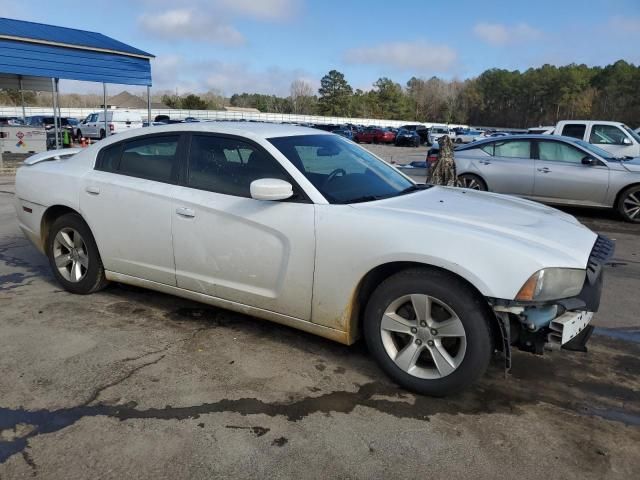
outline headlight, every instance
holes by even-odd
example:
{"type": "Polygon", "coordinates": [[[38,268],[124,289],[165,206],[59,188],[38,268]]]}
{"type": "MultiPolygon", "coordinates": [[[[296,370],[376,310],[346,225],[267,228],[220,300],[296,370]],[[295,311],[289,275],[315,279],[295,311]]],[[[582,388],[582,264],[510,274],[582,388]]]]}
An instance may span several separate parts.
{"type": "Polygon", "coordinates": [[[516,296],[516,300],[523,301],[544,301],[567,298],[578,295],[582,289],[585,279],[586,271],[581,269],[547,268],[539,271],[532,275],[525,283],[516,296]]]}

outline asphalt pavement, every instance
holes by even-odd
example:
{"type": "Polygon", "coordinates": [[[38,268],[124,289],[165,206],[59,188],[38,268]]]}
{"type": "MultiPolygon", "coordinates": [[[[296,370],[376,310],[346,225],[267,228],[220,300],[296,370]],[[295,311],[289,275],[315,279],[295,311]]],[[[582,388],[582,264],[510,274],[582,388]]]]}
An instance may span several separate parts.
{"type": "Polygon", "coordinates": [[[499,361],[494,362],[486,378],[466,392],[443,400],[413,395],[389,382],[360,343],[348,348],[283,326],[153,292],[116,284],[92,296],[76,296],[63,291],[52,276],[46,259],[20,235],[13,208],[13,177],[0,177],[0,446],[0,478],[104,479],[139,478],[402,478],[573,479],[635,479],[640,471],[640,324],[638,317],[640,277],[640,225],[623,224],[607,211],[571,210],[589,227],[618,241],[614,260],[606,267],[603,302],[594,322],[597,328],[588,353],[551,352],[542,357],[515,352],[513,371],[506,377],[499,361]]]}

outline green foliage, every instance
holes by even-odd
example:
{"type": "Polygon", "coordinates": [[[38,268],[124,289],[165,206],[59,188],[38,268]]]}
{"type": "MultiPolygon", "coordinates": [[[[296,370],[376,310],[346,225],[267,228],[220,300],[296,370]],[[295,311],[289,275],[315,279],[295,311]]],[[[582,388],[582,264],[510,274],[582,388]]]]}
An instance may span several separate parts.
{"type": "Polygon", "coordinates": [[[319,112],[323,115],[334,116],[349,116],[351,103],[350,98],[353,93],[352,87],[348,83],[342,73],[335,70],[332,70],[321,79],[321,85],[318,91],[320,97],[318,103],[319,112]]]}
{"type": "MultiPolygon", "coordinates": [[[[446,81],[436,77],[424,79],[413,77],[403,86],[386,77],[379,78],[369,91],[353,90],[343,73],[333,69],[323,77],[316,98],[310,85],[302,79],[292,82],[289,96],[285,98],[272,95],[249,93],[234,94],[229,100],[213,91],[200,95],[188,94],[180,96],[168,92],[162,96],[162,102],[171,108],[182,109],[219,109],[229,102],[232,106],[256,108],[262,112],[313,114],[367,118],[379,118],[444,123],[459,123],[483,126],[510,127],[527,127],[539,125],[552,125],[563,119],[594,119],[622,121],[634,127],[640,124],[640,67],[621,60],[603,68],[572,64],[558,67],[546,64],[523,72],[500,69],[488,69],[477,77],[463,81],[456,80],[446,81]]],[[[68,94],[60,96],[62,106],[98,106],[102,96],[68,94]]],[[[26,105],[51,105],[51,94],[46,92],[24,92],[26,105]]],[[[20,93],[14,90],[0,90],[0,103],[6,105],[20,105],[20,93]]]]}

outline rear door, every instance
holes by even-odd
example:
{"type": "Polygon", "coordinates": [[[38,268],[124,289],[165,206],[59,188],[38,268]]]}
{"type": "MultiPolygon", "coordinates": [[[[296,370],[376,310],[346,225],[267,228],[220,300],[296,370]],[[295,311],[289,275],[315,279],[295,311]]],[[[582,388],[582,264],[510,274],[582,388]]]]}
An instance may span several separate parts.
{"type": "Polygon", "coordinates": [[[587,127],[586,123],[574,122],[570,123],[565,123],[562,127],[561,131],[556,133],[559,135],[571,137],[587,141],[587,134],[586,136],[587,127]]]}
{"type": "Polygon", "coordinates": [[[99,152],[96,167],[84,177],[84,189],[80,192],[80,207],[96,239],[105,269],[111,271],[168,285],[175,285],[175,267],[171,233],[172,209],[175,196],[180,154],[182,147],[180,134],[172,133],[159,135],[147,135],[107,146],[99,152]]]}
{"type": "Polygon", "coordinates": [[[499,140],[481,146],[473,162],[487,184],[489,190],[494,192],[525,196],[533,194],[534,172],[534,162],[531,156],[531,140],[499,140]]]}
{"type": "Polygon", "coordinates": [[[609,168],[599,161],[591,166],[582,163],[583,158],[590,157],[589,153],[579,148],[559,140],[537,140],[536,145],[534,196],[541,200],[552,202],[581,205],[603,205],[609,185],[609,168]]]}

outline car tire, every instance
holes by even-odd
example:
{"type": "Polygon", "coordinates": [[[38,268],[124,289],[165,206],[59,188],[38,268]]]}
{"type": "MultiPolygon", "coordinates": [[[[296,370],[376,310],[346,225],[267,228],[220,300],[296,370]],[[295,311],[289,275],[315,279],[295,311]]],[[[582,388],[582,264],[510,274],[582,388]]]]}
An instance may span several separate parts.
{"type": "Polygon", "coordinates": [[[427,268],[417,268],[402,271],[391,276],[381,283],[372,294],[366,306],[363,324],[364,336],[369,350],[381,368],[394,382],[407,389],[422,394],[434,396],[445,396],[469,387],[485,373],[491,359],[493,348],[490,326],[490,311],[484,299],[461,279],[443,270],[427,268]],[[423,309],[430,314],[416,314],[414,298],[418,305],[430,298],[431,308],[423,309]],[[395,328],[400,331],[406,328],[406,333],[388,330],[395,328]]]}
{"type": "Polygon", "coordinates": [[[53,274],[65,290],[77,294],[88,294],[96,292],[104,288],[108,284],[100,255],[94,238],[88,226],[79,214],[70,213],[61,216],[53,222],[47,240],[46,251],[53,274]]]}
{"type": "Polygon", "coordinates": [[[81,140],[82,138],[82,132],[79,130],[77,130],[76,138],[77,140],[81,140]]]}
{"type": "Polygon", "coordinates": [[[106,136],[105,130],[101,129],[100,132],[99,138],[102,139],[104,139],[106,136]]]}
{"type": "Polygon", "coordinates": [[[625,221],[633,223],[640,223],[640,185],[636,185],[626,188],[620,195],[616,207],[617,211],[625,221]]]}
{"type": "Polygon", "coordinates": [[[487,191],[488,189],[486,183],[483,179],[476,175],[472,174],[463,174],[458,176],[458,187],[481,191],[487,191]]]}

